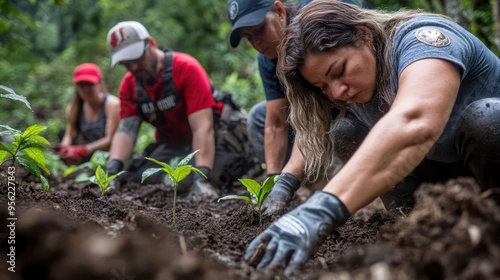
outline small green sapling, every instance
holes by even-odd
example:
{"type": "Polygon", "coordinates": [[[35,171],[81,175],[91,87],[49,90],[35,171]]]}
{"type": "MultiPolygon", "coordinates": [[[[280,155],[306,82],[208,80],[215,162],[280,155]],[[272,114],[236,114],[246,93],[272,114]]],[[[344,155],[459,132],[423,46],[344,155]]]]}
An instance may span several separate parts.
{"type": "Polygon", "coordinates": [[[32,174],[39,178],[42,184],[43,190],[46,191],[49,189],[49,185],[48,181],[41,173],[40,169],[44,171],[48,174],[51,172],[47,169],[44,152],[51,146],[48,140],[38,134],[47,128],[47,127],[36,124],[30,126],[23,132],[11,128],[5,125],[0,125],[1,127],[7,130],[0,132],[0,136],[10,136],[13,138],[13,142],[8,146],[0,143],[0,165],[7,160],[12,160],[13,163],[17,162],[32,174]]]}
{"type": "MultiPolygon", "coordinates": [[[[32,174],[39,178],[45,191],[49,190],[49,185],[48,181],[41,173],[40,169],[44,171],[48,174],[50,173],[46,166],[46,162],[44,152],[51,146],[47,139],[39,135],[37,135],[48,127],[35,124],[30,126],[23,132],[12,128],[6,125],[0,125],[3,128],[7,130],[0,132],[0,137],[9,136],[13,138],[13,142],[8,146],[0,143],[0,165],[8,160],[12,160],[13,164],[17,162],[32,174]]],[[[8,94],[0,94],[0,97],[22,102],[33,112],[27,99],[23,96],[16,94],[14,90],[0,84],[0,92],[7,92],[8,94]]]]}
{"type": "Polygon", "coordinates": [[[98,150],[93,153],[93,154],[89,161],[81,163],[80,165],[73,165],[67,168],[64,172],[65,177],[78,171],[84,170],[75,177],[75,183],[88,182],[90,177],[91,177],[91,173],[94,173],[98,166],[105,166],[109,157],[109,152],[98,150]]]}
{"type": "Polygon", "coordinates": [[[118,173],[111,176],[108,176],[106,172],[103,169],[101,165],[98,165],[95,172],[95,175],[89,178],[88,180],[96,184],[100,187],[103,197],[109,189],[109,185],[111,181],[122,174],[126,172],[127,171],[122,171],[118,173]]]}
{"type": "Polygon", "coordinates": [[[266,198],[267,198],[278,179],[280,175],[274,175],[267,178],[261,185],[256,181],[252,179],[238,179],[246,188],[250,195],[251,196],[233,195],[229,195],[219,198],[218,201],[232,199],[238,199],[246,201],[248,204],[253,205],[257,207],[259,212],[259,223],[261,226],[262,220],[262,205],[266,198]]]}
{"type": "Polygon", "coordinates": [[[184,158],[173,168],[168,164],[157,160],[153,158],[145,158],[161,166],[161,168],[150,168],[146,170],[142,173],[142,177],[141,184],[148,177],[157,172],[162,171],[166,173],[173,183],[174,193],[173,210],[172,208],[173,218],[173,224],[176,224],[176,203],[177,191],[179,183],[189,175],[193,171],[194,171],[205,176],[200,170],[187,164],[199,150],[196,150],[188,155],[184,158]]]}

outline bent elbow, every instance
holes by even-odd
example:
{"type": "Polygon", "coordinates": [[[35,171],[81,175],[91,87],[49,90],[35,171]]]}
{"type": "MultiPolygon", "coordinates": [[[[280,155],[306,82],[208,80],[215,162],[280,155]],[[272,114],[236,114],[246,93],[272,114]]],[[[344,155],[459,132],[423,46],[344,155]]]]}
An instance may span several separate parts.
{"type": "Polygon", "coordinates": [[[419,118],[420,119],[415,119],[409,122],[409,126],[413,132],[412,133],[414,141],[418,144],[432,144],[437,141],[443,132],[444,126],[437,122],[419,118]]]}

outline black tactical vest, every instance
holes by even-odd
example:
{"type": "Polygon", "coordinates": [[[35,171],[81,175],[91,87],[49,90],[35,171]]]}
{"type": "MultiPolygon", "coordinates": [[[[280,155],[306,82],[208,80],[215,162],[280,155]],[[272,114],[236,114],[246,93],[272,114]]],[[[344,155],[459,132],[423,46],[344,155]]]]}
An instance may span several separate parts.
{"type": "Polygon", "coordinates": [[[141,83],[139,83],[137,79],[135,83],[137,95],[136,101],[137,107],[142,119],[150,123],[156,127],[160,127],[166,124],[167,121],[165,117],[165,113],[180,104],[182,101],[179,94],[175,88],[173,78],[173,51],[166,51],[164,61],[162,78],[163,88],[163,93],[159,100],[153,101],[146,91],[141,83]]]}

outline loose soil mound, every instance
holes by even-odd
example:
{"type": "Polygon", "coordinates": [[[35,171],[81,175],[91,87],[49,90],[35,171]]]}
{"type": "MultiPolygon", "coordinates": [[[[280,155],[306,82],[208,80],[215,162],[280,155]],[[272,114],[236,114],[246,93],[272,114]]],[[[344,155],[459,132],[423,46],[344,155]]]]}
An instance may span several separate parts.
{"type": "MultiPolygon", "coordinates": [[[[7,255],[9,251],[7,220],[7,183],[4,178],[0,182],[0,243],[2,251],[0,257],[0,279],[61,279],[128,280],[151,279],[287,279],[279,269],[257,270],[243,262],[242,257],[249,242],[272,222],[270,218],[264,218],[261,226],[257,213],[240,201],[207,201],[195,202],[187,200],[187,190],[179,189],[177,205],[177,223],[172,225],[173,190],[160,185],[146,185],[130,184],[112,191],[102,198],[96,186],[79,186],[67,181],[52,185],[52,189],[44,193],[36,182],[20,182],[16,190],[16,223],[15,244],[16,262],[15,273],[8,271],[7,255]]],[[[331,236],[299,274],[289,279],[500,279],[500,208],[491,191],[481,193],[473,180],[463,178],[436,185],[422,185],[416,194],[417,202],[414,209],[400,209],[387,213],[376,202],[352,217],[347,224],[338,229],[338,235],[331,236]]],[[[236,186],[223,194],[247,194],[243,187],[236,186]]],[[[308,192],[304,192],[293,201],[292,207],[304,200],[308,192]]]]}

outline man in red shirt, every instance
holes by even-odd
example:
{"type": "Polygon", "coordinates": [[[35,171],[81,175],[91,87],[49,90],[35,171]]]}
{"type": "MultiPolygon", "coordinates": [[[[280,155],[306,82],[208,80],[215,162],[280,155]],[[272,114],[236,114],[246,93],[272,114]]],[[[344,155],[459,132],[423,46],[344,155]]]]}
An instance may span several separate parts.
{"type": "MultiPolygon", "coordinates": [[[[195,155],[193,164],[205,174],[208,179],[195,172],[192,194],[196,196],[214,198],[219,196],[217,187],[227,186],[248,171],[247,155],[251,155],[251,147],[247,145],[246,116],[243,112],[215,99],[213,94],[221,92],[214,89],[206,72],[197,60],[188,54],[162,50],[158,48],[155,41],[143,25],[134,21],[125,21],[117,24],[108,32],[107,41],[112,53],[112,67],[118,63],[126,67],[128,71],[123,78],[119,90],[121,105],[119,127],[113,139],[110,152],[110,159],[106,168],[109,174],[120,172],[131,155],[141,122],[146,120],[156,128],[156,142],[150,145],[139,158],[132,160],[125,173],[128,180],[140,182],[144,170],[159,166],[145,159],[145,156],[169,163],[172,158],[186,155],[192,151],[199,150],[195,155]],[[240,140],[237,147],[229,147],[219,140],[218,122],[223,110],[229,110],[237,120],[236,125],[239,129],[230,132],[240,140]]],[[[147,178],[147,183],[162,183],[164,174],[158,172],[147,178]]]]}

